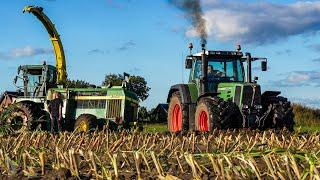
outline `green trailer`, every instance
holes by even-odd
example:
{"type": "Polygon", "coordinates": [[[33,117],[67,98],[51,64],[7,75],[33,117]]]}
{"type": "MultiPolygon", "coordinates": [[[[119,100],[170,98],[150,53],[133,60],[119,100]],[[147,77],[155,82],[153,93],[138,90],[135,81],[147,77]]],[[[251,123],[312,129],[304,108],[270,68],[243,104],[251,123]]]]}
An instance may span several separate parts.
{"type": "MultiPolygon", "coordinates": [[[[139,100],[136,94],[130,91],[126,90],[124,86],[113,86],[115,87],[103,88],[66,88],[60,89],[58,88],[49,90],[47,97],[48,102],[52,99],[54,93],[61,93],[61,97],[63,101],[63,109],[62,113],[65,120],[65,124],[66,128],[77,128],[81,131],[87,131],[92,128],[101,127],[106,124],[112,124],[117,125],[117,128],[128,128],[133,126],[137,121],[137,112],[139,104],[139,100]]],[[[49,103],[46,103],[45,108],[47,109],[49,103]]]]}

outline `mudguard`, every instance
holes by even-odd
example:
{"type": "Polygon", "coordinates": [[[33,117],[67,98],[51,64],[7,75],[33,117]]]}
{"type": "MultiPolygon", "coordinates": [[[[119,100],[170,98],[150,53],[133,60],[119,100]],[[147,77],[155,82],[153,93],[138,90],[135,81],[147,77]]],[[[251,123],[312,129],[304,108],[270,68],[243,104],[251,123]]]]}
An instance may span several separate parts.
{"type": "Polygon", "coordinates": [[[171,102],[170,101],[170,99],[173,93],[179,91],[182,99],[182,103],[185,104],[187,104],[192,103],[190,93],[188,86],[189,85],[183,84],[179,84],[171,86],[167,99],[167,103],[171,102]]]}
{"type": "Polygon", "coordinates": [[[269,98],[274,97],[276,97],[282,93],[279,91],[265,91],[261,96],[261,101],[264,102],[269,98]]]}
{"type": "Polygon", "coordinates": [[[215,97],[219,95],[221,93],[204,93],[206,94],[202,94],[202,95],[198,97],[197,104],[199,100],[204,97],[215,97]]]}

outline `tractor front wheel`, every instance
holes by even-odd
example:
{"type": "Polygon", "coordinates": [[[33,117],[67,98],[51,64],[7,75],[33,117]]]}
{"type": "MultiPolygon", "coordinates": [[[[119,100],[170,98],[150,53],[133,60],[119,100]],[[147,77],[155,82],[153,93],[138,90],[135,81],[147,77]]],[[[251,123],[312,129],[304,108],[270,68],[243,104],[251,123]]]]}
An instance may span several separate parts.
{"type": "Polygon", "coordinates": [[[89,114],[84,114],[80,115],[76,120],[75,125],[75,130],[79,132],[88,132],[93,129],[97,127],[97,120],[96,116],[89,114]]]}
{"type": "Polygon", "coordinates": [[[202,132],[206,132],[211,131],[216,128],[219,129],[237,128],[242,127],[242,121],[241,114],[238,107],[231,101],[223,101],[221,98],[217,97],[206,97],[201,99],[200,99],[196,109],[195,118],[196,131],[202,132]]]}
{"type": "Polygon", "coordinates": [[[168,110],[168,130],[175,133],[176,132],[184,131],[188,130],[189,126],[188,115],[189,115],[188,106],[183,104],[182,101],[181,96],[179,92],[174,92],[171,97],[168,110]]]}

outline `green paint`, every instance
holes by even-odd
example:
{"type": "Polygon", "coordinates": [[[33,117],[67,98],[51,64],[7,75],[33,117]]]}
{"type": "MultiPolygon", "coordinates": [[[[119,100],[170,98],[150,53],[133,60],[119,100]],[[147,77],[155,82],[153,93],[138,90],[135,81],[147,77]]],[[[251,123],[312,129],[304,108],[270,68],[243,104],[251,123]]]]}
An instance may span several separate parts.
{"type": "Polygon", "coordinates": [[[198,88],[196,84],[190,83],[189,82],[188,86],[191,97],[191,101],[194,103],[196,103],[198,96],[198,88]]]}
{"type": "Polygon", "coordinates": [[[69,119],[76,119],[82,114],[90,114],[94,115],[99,119],[106,119],[108,113],[107,111],[112,108],[107,106],[112,106],[112,105],[107,98],[111,98],[114,100],[119,99],[121,100],[120,107],[113,107],[119,109],[120,113],[120,117],[116,118],[121,118],[127,123],[131,122],[136,121],[137,117],[137,112],[139,100],[136,94],[132,92],[127,90],[120,86],[115,86],[110,88],[58,88],[50,89],[48,95],[47,99],[51,99],[54,92],[58,92],[62,94],[62,97],[66,103],[65,104],[65,117],[69,119]],[[97,105],[98,101],[100,106],[97,105]],[[81,97],[86,97],[82,99],[81,97]],[[101,106],[102,102],[103,106],[101,106]],[[92,99],[89,98],[92,97],[92,99]],[[101,99],[98,98],[101,97],[101,99]]]}
{"type": "Polygon", "coordinates": [[[75,116],[73,118],[75,119],[81,115],[82,114],[91,114],[95,115],[99,120],[99,118],[103,119],[105,118],[106,110],[107,109],[76,109],[75,112],[75,116]]]}
{"type": "Polygon", "coordinates": [[[218,96],[226,101],[226,100],[230,100],[234,101],[235,91],[236,86],[240,84],[238,83],[219,83],[218,86],[218,93],[221,93],[218,96]]]}

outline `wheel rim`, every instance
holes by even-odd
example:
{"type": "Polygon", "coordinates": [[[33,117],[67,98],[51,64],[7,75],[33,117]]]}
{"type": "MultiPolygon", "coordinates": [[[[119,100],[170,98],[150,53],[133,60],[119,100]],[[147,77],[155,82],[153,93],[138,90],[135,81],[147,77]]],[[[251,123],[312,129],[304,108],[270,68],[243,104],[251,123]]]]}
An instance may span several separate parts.
{"type": "Polygon", "coordinates": [[[182,120],[182,115],[181,108],[179,104],[175,104],[175,106],[174,106],[172,115],[171,120],[172,120],[171,125],[171,130],[174,132],[180,131],[181,130],[182,120]]]}
{"type": "Polygon", "coordinates": [[[78,130],[81,132],[87,132],[88,131],[88,127],[86,123],[82,121],[82,122],[79,123],[78,130]]]}
{"type": "Polygon", "coordinates": [[[199,127],[199,131],[204,132],[209,131],[208,122],[208,116],[206,112],[205,111],[201,111],[200,114],[200,115],[198,119],[199,127]]]}
{"type": "Polygon", "coordinates": [[[27,126],[27,122],[28,118],[23,112],[16,112],[11,115],[12,116],[9,122],[11,124],[9,124],[11,128],[15,131],[21,130],[27,126]]]}

